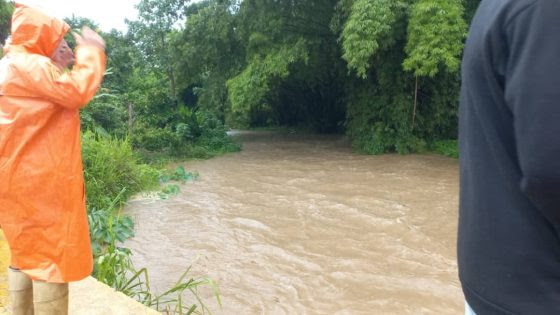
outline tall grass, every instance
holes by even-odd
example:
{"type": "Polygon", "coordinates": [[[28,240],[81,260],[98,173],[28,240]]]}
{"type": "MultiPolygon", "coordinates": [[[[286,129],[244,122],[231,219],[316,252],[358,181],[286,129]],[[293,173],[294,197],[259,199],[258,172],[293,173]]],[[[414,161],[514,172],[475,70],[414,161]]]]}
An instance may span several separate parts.
{"type": "Polygon", "coordinates": [[[141,191],[158,187],[159,170],[151,166],[141,163],[139,157],[133,150],[131,145],[127,139],[120,139],[88,131],[82,134],[82,152],[84,168],[84,177],[86,184],[86,198],[88,206],[100,209],[108,207],[118,194],[122,194],[119,203],[125,202],[131,196],[141,191]],[[120,192],[125,188],[125,192],[120,192]]]}

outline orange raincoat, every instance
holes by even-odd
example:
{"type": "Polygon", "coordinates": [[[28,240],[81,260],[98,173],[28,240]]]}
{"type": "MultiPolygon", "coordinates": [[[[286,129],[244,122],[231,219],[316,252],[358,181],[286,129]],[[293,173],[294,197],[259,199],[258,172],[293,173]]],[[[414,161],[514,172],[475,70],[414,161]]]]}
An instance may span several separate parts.
{"type": "Polygon", "coordinates": [[[4,232],[11,250],[13,266],[19,268],[33,279],[59,283],[82,280],[92,272],[92,257],[86,212],[81,153],[79,109],[90,101],[100,86],[105,69],[105,54],[101,49],[91,46],[77,46],[73,70],[65,73],[55,66],[49,58],[62,40],[69,27],[66,23],[50,17],[35,9],[17,4],[12,19],[12,41],[7,54],[0,62],[0,225],[4,232]]]}

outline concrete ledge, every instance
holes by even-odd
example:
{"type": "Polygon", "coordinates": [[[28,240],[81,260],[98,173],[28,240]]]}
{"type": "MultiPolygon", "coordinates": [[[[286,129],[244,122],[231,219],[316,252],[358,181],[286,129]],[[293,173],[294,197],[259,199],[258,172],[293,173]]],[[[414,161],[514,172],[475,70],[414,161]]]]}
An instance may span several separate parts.
{"type": "Polygon", "coordinates": [[[150,315],[161,314],[156,311],[151,309],[121,293],[117,292],[113,289],[91,277],[89,277],[79,282],[71,283],[70,287],[69,314],[84,315],[110,314],[121,315],[139,315],[143,314],[150,315]]]}
{"type": "MultiPolygon", "coordinates": [[[[69,310],[69,315],[137,315],[155,315],[160,313],[147,307],[119,292],[117,292],[111,288],[99,282],[91,277],[89,277],[79,282],[70,283],[69,310]]],[[[0,305],[0,315],[4,315],[9,314],[7,310],[7,306],[0,305]]]]}
{"type": "MultiPolygon", "coordinates": [[[[119,292],[117,292],[111,288],[99,282],[91,277],[89,277],[79,282],[70,283],[69,310],[69,315],[136,315],[155,315],[160,313],[147,307],[119,292]]],[[[9,314],[6,307],[0,306],[0,314],[3,315],[9,314]]]]}

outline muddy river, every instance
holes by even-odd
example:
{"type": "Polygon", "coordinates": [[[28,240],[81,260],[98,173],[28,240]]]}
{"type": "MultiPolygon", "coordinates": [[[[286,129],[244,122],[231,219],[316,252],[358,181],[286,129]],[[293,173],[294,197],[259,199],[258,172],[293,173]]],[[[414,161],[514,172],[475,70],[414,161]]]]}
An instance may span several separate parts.
{"type": "Polygon", "coordinates": [[[169,199],[141,198],[130,203],[125,210],[135,218],[137,235],[126,243],[133,250],[135,266],[148,268],[153,289],[162,291],[174,284],[185,269],[192,265],[192,277],[207,276],[219,283],[223,307],[220,311],[208,290],[200,291],[214,314],[459,314],[463,308],[463,300],[457,276],[456,247],[458,188],[458,161],[436,155],[401,155],[368,156],[353,154],[345,138],[332,136],[303,136],[299,134],[264,132],[241,132],[235,136],[243,143],[243,151],[208,160],[185,163],[186,169],[200,172],[200,179],[181,186],[181,193],[169,199]]]}

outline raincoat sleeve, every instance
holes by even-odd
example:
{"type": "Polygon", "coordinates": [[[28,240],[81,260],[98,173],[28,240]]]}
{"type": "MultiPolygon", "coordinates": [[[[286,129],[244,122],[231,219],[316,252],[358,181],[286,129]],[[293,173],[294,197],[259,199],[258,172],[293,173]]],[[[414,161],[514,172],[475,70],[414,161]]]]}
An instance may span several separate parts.
{"type": "Polygon", "coordinates": [[[20,69],[20,74],[25,82],[26,87],[30,93],[38,97],[46,99],[54,103],[69,109],[78,109],[85,106],[93,97],[97,91],[102,81],[105,70],[106,62],[105,53],[99,48],[92,46],[78,46],[76,50],[75,63],[73,69],[67,72],[62,72],[51,62],[45,59],[44,62],[30,64],[28,69],[20,69]]]}

